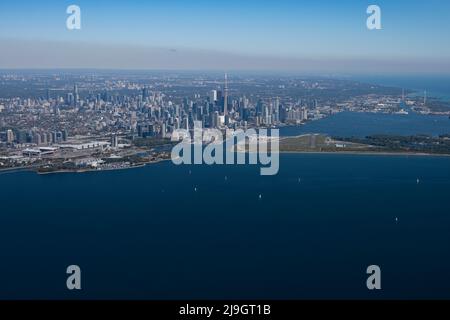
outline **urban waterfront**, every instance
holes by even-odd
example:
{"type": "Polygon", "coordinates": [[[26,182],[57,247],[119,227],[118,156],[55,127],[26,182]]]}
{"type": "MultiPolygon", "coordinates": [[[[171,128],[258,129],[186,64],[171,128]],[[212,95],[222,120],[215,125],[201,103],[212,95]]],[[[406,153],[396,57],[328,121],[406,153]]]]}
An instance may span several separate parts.
{"type": "Polygon", "coordinates": [[[450,220],[447,196],[450,190],[450,158],[442,157],[334,155],[318,154],[281,154],[280,174],[270,177],[261,177],[257,166],[175,166],[169,161],[130,170],[75,174],[38,175],[32,172],[7,173],[0,176],[2,214],[0,218],[0,249],[2,253],[0,298],[8,299],[27,298],[157,299],[280,298],[449,298],[450,271],[450,220]],[[83,290],[74,293],[65,288],[65,268],[73,263],[83,269],[83,290]],[[383,271],[382,290],[375,292],[366,289],[366,266],[379,264],[383,271]]]}

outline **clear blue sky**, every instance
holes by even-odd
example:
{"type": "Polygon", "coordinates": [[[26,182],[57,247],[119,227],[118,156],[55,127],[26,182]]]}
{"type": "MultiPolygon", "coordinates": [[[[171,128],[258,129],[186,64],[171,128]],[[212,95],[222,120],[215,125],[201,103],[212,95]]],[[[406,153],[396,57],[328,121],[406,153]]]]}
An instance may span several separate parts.
{"type": "Polygon", "coordinates": [[[186,0],[143,0],[113,1],[109,0],[39,1],[15,1],[0,1],[0,39],[11,41],[6,43],[13,47],[19,40],[22,46],[24,42],[61,43],[123,47],[130,46],[219,51],[218,52],[257,57],[261,56],[284,59],[355,59],[432,62],[435,69],[450,58],[450,1],[436,0],[383,0],[379,1],[351,0],[294,0],[265,1],[261,0],[226,0],[222,1],[186,0]],[[66,9],[69,4],[80,5],[82,14],[82,31],[68,31],[65,27],[66,9]],[[382,10],[382,31],[369,31],[366,27],[366,9],[369,4],[378,4],[382,10]]]}

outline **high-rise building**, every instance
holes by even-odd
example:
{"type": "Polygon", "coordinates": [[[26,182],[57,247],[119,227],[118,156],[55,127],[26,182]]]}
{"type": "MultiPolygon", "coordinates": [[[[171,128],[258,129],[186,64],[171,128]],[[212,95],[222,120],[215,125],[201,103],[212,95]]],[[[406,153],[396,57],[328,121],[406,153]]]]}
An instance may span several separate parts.
{"type": "Polygon", "coordinates": [[[308,113],[307,108],[303,107],[302,110],[302,115],[301,119],[302,118],[301,120],[305,121],[308,120],[308,113]]]}
{"type": "Polygon", "coordinates": [[[280,99],[277,97],[274,102],[273,108],[274,106],[274,112],[277,112],[278,108],[279,110],[280,103],[280,99]]]}
{"type": "Polygon", "coordinates": [[[180,119],[179,127],[180,129],[189,130],[189,120],[188,116],[183,116],[181,120],[180,119]]]}
{"type": "Polygon", "coordinates": [[[161,138],[165,138],[166,134],[166,125],[167,124],[163,123],[161,125],[161,130],[160,135],[161,133],[161,138]]]}
{"type": "Polygon", "coordinates": [[[58,136],[56,131],[53,131],[52,134],[52,143],[58,143],[58,136]]]}
{"type": "Polygon", "coordinates": [[[37,133],[34,133],[33,137],[33,141],[36,145],[40,145],[41,143],[41,136],[40,134],[36,132],[37,133]]]}
{"type": "Polygon", "coordinates": [[[47,134],[45,133],[41,133],[41,142],[43,145],[47,145],[48,141],[47,143],[47,134]]]}
{"type": "Polygon", "coordinates": [[[77,106],[79,101],[79,97],[78,88],[76,84],[74,86],[74,91],[73,95],[74,101],[74,105],[77,106]]]}
{"type": "Polygon", "coordinates": [[[149,89],[146,87],[144,87],[142,91],[142,99],[145,100],[149,97],[149,89]]]}
{"type": "Polygon", "coordinates": [[[6,138],[7,143],[12,143],[14,140],[14,135],[13,131],[9,129],[8,131],[7,129],[6,138]]]}
{"type": "Polygon", "coordinates": [[[74,98],[73,94],[69,92],[68,94],[67,92],[66,99],[66,103],[69,105],[73,105],[74,99],[74,98]]]}
{"type": "Polygon", "coordinates": [[[223,95],[222,90],[217,90],[217,96],[216,101],[222,103],[223,101],[223,95]]]}
{"type": "Polygon", "coordinates": [[[66,131],[65,128],[62,132],[62,139],[64,142],[67,141],[68,135],[67,129],[66,131]]]}
{"type": "Polygon", "coordinates": [[[117,148],[118,146],[118,137],[116,135],[112,135],[111,140],[111,147],[113,148],[117,148]]]}
{"type": "Polygon", "coordinates": [[[220,116],[219,112],[215,111],[212,115],[211,113],[212,119],[211,127],[212,126],[214,128],[218,128],[220,125],[220,116]]]}
{"type": "Polygon", "coordinates": [[[216,102],[218,98],[218,94],[217,90],[211,90],[210,95],[210,103],[212,103],[216,102]]]}

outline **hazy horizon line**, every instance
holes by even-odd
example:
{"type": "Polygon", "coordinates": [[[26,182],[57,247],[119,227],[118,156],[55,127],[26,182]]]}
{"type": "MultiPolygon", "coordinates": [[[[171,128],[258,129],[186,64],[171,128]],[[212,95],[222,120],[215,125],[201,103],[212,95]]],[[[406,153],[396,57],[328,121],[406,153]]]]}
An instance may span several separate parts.
{"type": "Polygon", "coordinates": [[[336,57],[317,56],[313,57],[281,57],[265,55],[250,55],[212,50],[185,48],[177,48],[105,44],[97,43],[30,40],[22,40],[0,39],[3,45],[0,51],[0,69],[86,69],[109,70],[162,70],[191,71],[195,70],[210,71],[223,71],[266,72],[316,74],[410,74],[450,74],[450,63],[447,59],[439,60],[427,58],[371,57],[362,56],[336,57]]]}

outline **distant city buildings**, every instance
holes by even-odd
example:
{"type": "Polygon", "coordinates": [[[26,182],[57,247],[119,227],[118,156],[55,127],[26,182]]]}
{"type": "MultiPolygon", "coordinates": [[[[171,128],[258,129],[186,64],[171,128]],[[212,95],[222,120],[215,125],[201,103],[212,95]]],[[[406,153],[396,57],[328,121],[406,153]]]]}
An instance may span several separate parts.
{"type": "Polygon", "coordinates": [[[46,131],[33,129],[29,130],[17,130],[7,129],[4,139],[6,143],[13,144],[11,143],[24,144],[47,145],[64,142],[68,140],[68,134],[67,130],[47,132],[46,131]]]}
{"type": "Polygon", "coordinates": [[[275,127],[287,125],[297,125],[322,118],[344,110],[362,112],[408,113],[406,108],[424,113],[429,112],[426,94],[423,101],[407,99],[403,89],[397,92],[372,85],[356,84],[330,79],[317,80],[313,79],[246,77],[229,77],[227,73],[221,77],[194,75],[125,76],[117,75],[26,75],[0,74],[0,78],[5,85],[19,81],[30,88],[36,83],[46,83],[47,87],[38,91],[24,91],[16,96],[0,97],[0,146],[7,148],[37,146],[51,146],[67,142],[72,137],[85,137],[107,141],[113,148],[117,147],[119,137],[133,138],[169,138],[173,131],[179,129],[193,130],[194,121],[201,121],[203,128],[234,129],[242,128],[275,127]],[[381,94],[373,94],[377,89],[381,94]]]}

